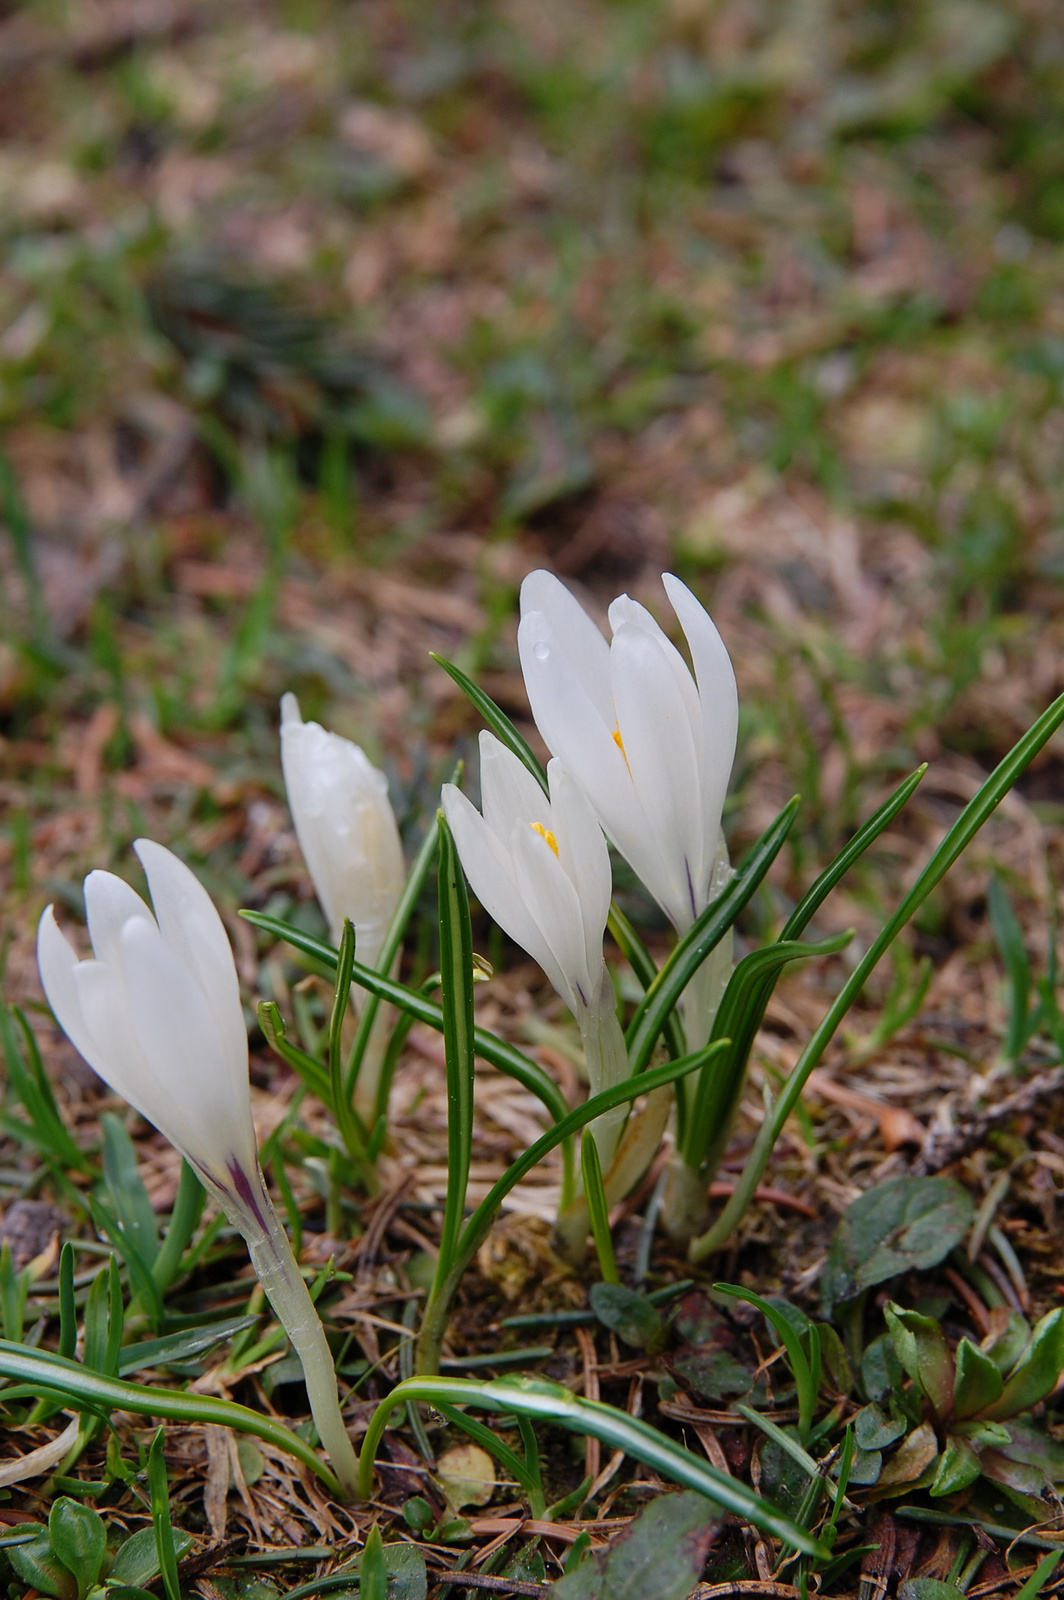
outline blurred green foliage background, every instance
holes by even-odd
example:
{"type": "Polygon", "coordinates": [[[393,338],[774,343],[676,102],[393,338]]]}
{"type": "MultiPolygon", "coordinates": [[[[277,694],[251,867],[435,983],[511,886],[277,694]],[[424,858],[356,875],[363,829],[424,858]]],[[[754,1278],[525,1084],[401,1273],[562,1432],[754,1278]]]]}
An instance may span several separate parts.
{"type": "MultiPolygon", "coordinates": [[[[276,701],[284,688],[387,763],[409,824],[433,805],[434,784],[475,725],[427,651],[458,658],[519,718],[525,711],[512,638],[516,588],[526,569],[547,562],[598,605],[625,587],[659,607],[658,571],[672,566],[706,599],[735,656],[745,711],[732,828],[749,839],[797,786],[807,796],[798,866],[832,850],[887,781],[923,757],[941,762],[921,826],[930,834],[1060,687],[1064,555],[1064,15],[1054,0],[240,0],[11,0],[0,9],[0,499],[5,622],[0,639],[0,862],[7,876],[10,984],[30,983],[26,927],[45,893],[76,903],[85,866],[126,860],[129,836],[147,831],[214,865],[224,899],[297,891],[276,760],[276,701]]],[[[1061,760],[1050,754],[1025,782],[1025,817],[1061,818],[1061,760]]],[[[966,891],[935,914],[961,938],[966,891]]],[[[1031,876],[1027,825],[1005,865],[1031,876]]]]}

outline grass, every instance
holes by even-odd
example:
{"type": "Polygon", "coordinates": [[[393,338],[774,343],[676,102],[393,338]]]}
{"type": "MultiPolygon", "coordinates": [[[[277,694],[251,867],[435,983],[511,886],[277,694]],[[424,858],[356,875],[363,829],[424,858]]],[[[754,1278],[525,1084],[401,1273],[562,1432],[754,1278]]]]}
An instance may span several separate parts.
{"type": "MultiPolygon", "coordinates": [[[[209,884],[234,939],[246,1002],[276,1002],[298,1047],[317,1052],[328,1031],[331,990],[235,917],[239,905],[323,933],[284,806],[277,756],[277,700],[293,688],[306,714],[358,739],[387,769],[411,856],[458,754],[471,754],[478,718],[428,654],[458,663],[531,735],[514,646],[514,598],[524,571],[550,564],[598,607],[624,588],[657,607],[657,570],[675,569],[709,605],[735,659],[744,722],[725,826],[737,861],[798,790],[799,821],[738,926],[749,947],[782,923],[852,832],[920,761],[931,764],[922,788],[816,919],[818,937],[857,928],[856,953],[807,964],[784,978],[753,1052],[753,1086],[773,1088],[978,784],[1060,691],[1064,507],[1059,469],[1064,358],[1064,120],[1052,8],[984,0],[769,6],[582,0],[533,6],[246,0],[222,16],[181,4],[161,29],[142,12],[29,0],[1,19],[0,516],[0,873],[3,995],[26,1008],[85,1168],[26,1136],[14,1069],[0,1139],[0,1204],[35,1198],[62,1206],[78,1241],[95,1241],[85,1197],[98,1172],[101,1096],[42,1013],[32,931],[48,899],[76,919],[87,869],[130,870],[129,841],[141,832],[177,847],[209,884]]],[[[878,973],[824,1063],[839,1081],[932,1123],[939,1100],[1016,1053],[1029,1076],[1057,1059],[1045,1029],[1021,1041],[1016,985],[1050,1003],[1062,811],[1059,746],[1052,744],[915,919],[897,974],[935,973],[914,1017],[878,973]]],[[[398,1322],[432,1280],[424,1259],[444,1195],[443,1059],[416,1026],[396,1077],[405,1154],[387,1151],[389,1195],[408,1182],[397,1236],[380,1209],[359,1206],[312,1095],[297,1100],[258,1032],[252,1032],[256,1100],[312,1277],[335,1255],[342,1276],[327,1290],[342,1375],[360,1396],[403,1374],[400,1337],[358,1316],[398,1322]]],[[[1018,1252],[1038,1313],[1054,1302],[1059,1104],[1018,1114],[958,1159],[977,1198],[1009,1174],[1003,1234],[1018,1252]]],[[[786,1128],[771,1180],[827,1216],[903,1160],[861,1111],[812,1094],[786,1128]]],[[[238,1523],[257,1550],[315,1539],[339,1549],[357,1523],[313,1494],[289,1518],[270,1501],[274,1457],[233,1476],[240,1497],[200,1510],[207,1464],[174,1428],[165,1441],[177,1522],[221,1538],[238,1523]]],[[[452,1330],[458,1357],[495,1349],[504,1313],[585,1301],[526,1224],[493,1234],[452,1330]]],[[[564,1075],[570,1041],[535,973],[478,916],[473,938],[497,968],[476,1019],[521,1044],[535,997],[541,1061],[564,1075]]],[[[765,1204],[722,1275],[796,1294],[827,1243],[827,1224],[765,1204]]],[[[542,1128],[517,1089],[495,1090],[477,1069],[473,1178],[477,1202],[542,1128]]],[[[224,1231],[206,1243],[179,1314],[256,1312],[232,1238],[224,1231]]],[[[147,1430],[125,1432],[132,1468],[97,1501],[106,1515],[150,1517],[147,1430]]],[[[627,1394],[600,1327],[590,1349],[559,1336],[555,1377],[598,1372],[615,1401],[627,1394]]],[[[168,1150],[127,1118],[153,1206],[169,1212],[180,1177],[168,1150]]],[[[421,897],[403,975],[419,982],[436,967],[435,905],[421,897]]],[[[278,1404],[295,1391],[267,1365],[231,1380],[241,1402],[278,1404]]],[[[620,876],[619,904],[659,957],[666,947],[657,911],[620,876]]],[[[61,1488],[106,1471],[102,1433],[61,1488]]],[[[550,1499],[573,1489],[575,1462],[559,1455],[550,1499]]],[[[756,1094],[736,1125],[739,1149],[757,1133],[756,1094]]],[[[622,1280],[639,1251],[614,1219],[622,1280]]],[[[53,1295],[30,1284],[26,1328],[53,1295]]],[[[0,1508],[41,1511],[30,1486],[0,1508]]],[[[654,1282],[682,1270],[658,1248],[654,1282]]]]}

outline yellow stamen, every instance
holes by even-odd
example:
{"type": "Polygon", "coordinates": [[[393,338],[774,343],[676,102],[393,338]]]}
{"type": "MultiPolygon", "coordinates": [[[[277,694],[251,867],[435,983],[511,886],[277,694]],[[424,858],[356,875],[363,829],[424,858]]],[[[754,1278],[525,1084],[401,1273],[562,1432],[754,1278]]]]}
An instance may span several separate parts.
{"type": "Polygon", "coordinates": [[[556,856],[559,856],[559,847],[555,834],[537,820],[530,824],[533,830],[541,836],[547,843],[556,856]]]}
{"type": "Polygon", "coordinates": [[[612,732],[612,737],[615,743],[620,750],[626,765],[630,773],[630,766],[621,733],[618,725],[612,732]]]}

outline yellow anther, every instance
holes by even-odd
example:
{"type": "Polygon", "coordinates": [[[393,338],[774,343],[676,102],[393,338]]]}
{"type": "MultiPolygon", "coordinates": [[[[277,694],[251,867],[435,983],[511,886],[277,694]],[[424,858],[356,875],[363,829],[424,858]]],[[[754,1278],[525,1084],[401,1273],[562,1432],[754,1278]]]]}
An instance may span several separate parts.
{"type": "Polygon", "coordinates": [[[553,832],[538,821],[531,822],[532,829],[542,837],[547,843],[557,857],[559,854],[559,846],[555,835],[553,832]]]}
{"type": "Polygon", "coordinates": [[[618,725],[612,732],[612,738],[620,751],[630,772],[630,767],[622,736],[618,725]]]}

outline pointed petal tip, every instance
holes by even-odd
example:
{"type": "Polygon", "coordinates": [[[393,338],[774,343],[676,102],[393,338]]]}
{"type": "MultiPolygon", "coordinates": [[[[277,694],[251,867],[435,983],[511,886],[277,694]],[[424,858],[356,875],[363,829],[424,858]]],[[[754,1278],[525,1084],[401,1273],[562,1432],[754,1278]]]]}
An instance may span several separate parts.
{"type": "Polygon", "coordinates": [[[280,701],[281,723],[282,728],[295,725],[301,725],[302,721],[299,702],[294,692],[285,692],[282,696],[280,701]]]}
{"type": "Polygon", "coordinates": [[[54,903],[49,903],[42,912],[38,921],[37,934],[38,962],[43,942],[58,948],[57,939],[62,941],[69,951],[72,964],[76,959],[74,953],[58,924],[54,909],[54,903]]]}
{"type": "Polygon", "coordinates": [[[167,848],[148,838],[137,838],[132,847],[148,881],[149,892],[154,906],[157,899],[157,882],[166,874],[172,874],[176,868],[179,875],[182,870],[186,873],[190,871],[177,855],[167,848]]]}

